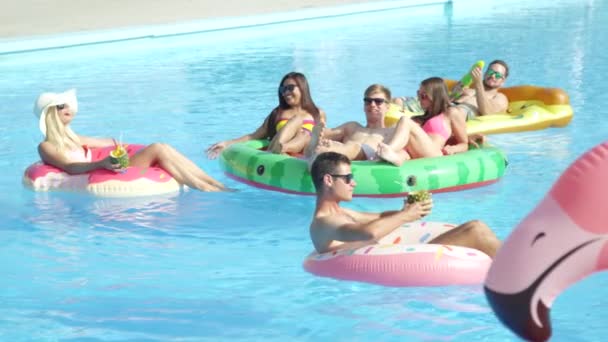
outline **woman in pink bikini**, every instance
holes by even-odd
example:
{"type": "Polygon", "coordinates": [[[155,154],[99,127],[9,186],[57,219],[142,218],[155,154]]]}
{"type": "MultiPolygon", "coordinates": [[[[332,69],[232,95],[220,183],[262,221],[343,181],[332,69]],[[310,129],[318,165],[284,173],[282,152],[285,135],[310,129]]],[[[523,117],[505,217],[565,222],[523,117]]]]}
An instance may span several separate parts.
{"type": "MultiPolygon", "coordinates": [[[[46,139],[38,145],[38,152],[43,162],[71,174],[81,174],[100,169],[105,169],[117,172],[121,170],[121,166],[112,162],[109,156],[98,161],[93,161],[89,148],[111,146],[115,142],[111,139],[96,138],[77,135],[71,128],[70,125],[78,110],[75,90],[70,90],[63,93],[44,93],[39,96],[34,107],[34,112],[39,118],[39,127],[46,139]]],[[[154,143],[142,149],[130,158],[129,165],[143,168],[158,165],[173,177],[177,182],[202,191],[220,191],[227,190],[224,185],[211,177],[190,160],[169,145],[160,143],[154,143]]]]}
{"type": "Polygon", "coordinates": [[[424,111],[423,115],[412,117],[402,117],[396,127],[393,135],[387,144],[381,143],[378,148],[377,155],[381,158],[395,165],[399,166],[406,160],[418,158],[435,157],[450,153],[449,149],[446,150],[446,143],[453,137],[454,143],[467,142],[466,126],[452,119],[449,111],[450,101],[447,88],[443,80],[438,77],[431,77],[421,82],[417,95],[424,111]]]}
{"type": "Polygon", "coordinates": [[[316,123],[325,121],[325,113],[315,105],[311,97],[307,79],[302,73],[292,72],[285,75],[281,80],[278,90],[279,105],[271,111],[262,124],[254,132],[235,139],[218,142],[210,146],[207,150],[207,154],[210,159],[215,159],[225,148],[234,143],[257,139],[270,139],[270,144],[267,150],[273,153],[301,153],[311,140],[311,132],[316,123]]]}

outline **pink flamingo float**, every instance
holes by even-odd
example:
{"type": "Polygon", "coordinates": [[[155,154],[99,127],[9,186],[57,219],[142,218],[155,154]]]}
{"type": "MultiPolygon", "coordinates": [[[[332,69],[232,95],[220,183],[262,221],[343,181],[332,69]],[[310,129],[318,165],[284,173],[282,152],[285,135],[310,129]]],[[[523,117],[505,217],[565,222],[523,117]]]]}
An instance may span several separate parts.
{"type": "Polygon", "coordinates": [[[485,292],[490,305],[501,322],[522,338],[535,341],[545,341],[551,336],[550,309],[555,298],[570,285],[593,273],[608,268],[608,208],[605,197],[608,192],[608,140],[587,152],[574,162],[561,176],[543,200],[514,230],[501,247],[488,273],[485,283],[485,292]]]}

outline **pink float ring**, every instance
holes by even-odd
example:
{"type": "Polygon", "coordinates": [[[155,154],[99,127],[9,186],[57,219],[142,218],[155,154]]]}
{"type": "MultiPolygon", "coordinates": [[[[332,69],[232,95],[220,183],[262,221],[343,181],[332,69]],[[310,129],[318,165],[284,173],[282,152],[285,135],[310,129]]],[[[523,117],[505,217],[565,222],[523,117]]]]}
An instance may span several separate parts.
{"type": "Polygon", "coordinates": [[[456,225],[436,222],[414,222],[402,226],[380,240],[378,244],[371,245],[355,249],[349,249],[320,254],[315,252],[311,253],[306,259],[303,266],[307,271],[316,275],[344,280],[351,280],[398,287],[413,286],[436,286],[481,284],[484,280],[492,259],[482,252],[474,249],[454,246],[430,244],[426,243],[443,233],[455,227],[456,225]]]}
{"type": "MultiPolygon", "coordinates": [[[[98,196],[109,197],[123,197],[161,194],[179,191],[182,187],[173,177],[164,170],[158,167],[141,168],[137,167],[128,167],[123,173],[118,173],[107,170],[96,170],[88,173],[71,175],[53,166],[38,162],[29,166],[24,172],[23,183],[35,191],[51,191],[56,190],[88,192],[98,196]]],[[[92,148],[88,150],[92,157],[92,161],[97,161],[107,157],[114,146],[99,148],[92,148]]],[[[126,145],[128,155],[132,156],[144,147],[144,145],[126,145]]]]}

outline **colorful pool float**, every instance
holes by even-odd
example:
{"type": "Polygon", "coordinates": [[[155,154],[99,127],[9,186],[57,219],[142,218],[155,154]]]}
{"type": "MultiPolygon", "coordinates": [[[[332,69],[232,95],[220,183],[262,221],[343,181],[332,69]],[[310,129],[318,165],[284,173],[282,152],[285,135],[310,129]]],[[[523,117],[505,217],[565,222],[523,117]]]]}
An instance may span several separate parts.
{"type": "MultiPolygon", "coordinates": [[[[566,289],[592,273],[608,270],[608,212],[606,208],[606,195],[608,191],[608,140],[586,152],[568,167],[537,206],[519,224],[511,233],[500,248],[490,269],[484,287],[488,302],[501,322],[524,340],[535,341],[547,341],[551,336],[551,307],[557,297],[566,289]]],[[[596,288],[604,288],[604,284],[599,277],[596,288]]],[[[589,337],[596,336],[594,330],[588,329],[589,337]]],[[[583,326],[587,323],[582,320],[577,325],[583,326]]]]}
{"type": "MultiPolygon", "coordinates": [[[[497,181],[503,176],[507,163],[504,153],[495,147],[485,146],[479,149],[472,149],[466,152],[447,156],[409,160],[399,167],[384,162],[368,161],[353,161],[352,170],[357,182],[353,196],[370,197],[397,197],[406,195],[409,191],[426,190],[433,192],[456,191],[490,184],[497,181]]],[[[295,194],[314,194],[315,192],[306,160],[286,155],[268,153],[262,149],[269,144],[264,140],[254,140],[246,142],[234,144],[223,151],[219,159],[221,167],[229,177],[256,187],[295,194]]]]}
{"type": "MultiPolygon", "coordinates": [[[[118,173],[107,170],[96,170],[88,173],[71,175],[53,166],[38,162],[29,166],[24,173],[23,184],[35,191],[51,191],[56,190],[88,192],[95,195],[105,197],[126,197],[162,194],[179,191],[182,187],[174,178],[163,169],[156,167],[141,168],[135,167],[129,167],[122,173],[118,173]]],[[[92,161],[97,161],[106,157],[114,147],[110,147],[88,149],[92,154],[92,161]]],[[[127,153],[131,156],[145,146],[141,145],[127,145],[127,153]]]]}
{"type": "Polygon", "coordinates": [[[311,253],[305,260],[303,266],[305,270],[319,276],[372,283],[387,286],[437,286],[482,284],[492,261],[490,257],[480,251],[465,247],[431,244],[426,243],[456,226],[452,224],[433,222],[417,222],[403,225],[383,238],[376,244],[354,249],[348,249],[320,254],[316,252],[311,253]]]}
{"type": "MultiPolygon", "coordinates": [[[[573,110],[569,103],[569,98],[566,92],[557,88],[546,88],[528,85],[506,87],[499,90],[509,98],[509,107],[506,113],[481,116],[467,121],[467,130],[468,134],[475,133],[492,134],[539,130],[551,127],[562,127],[568,125],[573,115],[573,110]]],[[[395,124],[401,116],[408,115],[418,115],[418,113],[400,111],[397,106],[391,106],[385,120],[386,125],[390,126],[395,124]]],[[[450,88],[456,83],[452,80],[445,81],[450,88]]]]}

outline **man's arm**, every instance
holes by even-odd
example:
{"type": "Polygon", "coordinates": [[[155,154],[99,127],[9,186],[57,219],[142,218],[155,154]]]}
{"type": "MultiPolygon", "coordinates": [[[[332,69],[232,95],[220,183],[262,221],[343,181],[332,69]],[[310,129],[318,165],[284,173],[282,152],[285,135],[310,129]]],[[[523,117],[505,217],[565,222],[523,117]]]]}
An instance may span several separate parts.
{"type": "Polygon", "coordinates": [[[483,77],[482,72],[480,68],[475,68],[472,72],[472,76],[474,81],[474,85],[476,94],[476,98],[479,115],[486,115],[506,112],[508,105],[508,101],[507,97],[503,94],[499,92],[492,98],[489,98],[485,90],[483,83],[483,77]]]}
{"type": "Polygon", "coordinates": [[[348,122],[341,125],[337,127],[332,129],[326,128],[324,132],[323,131],[324,138],[335,141],[344,142],[345,137],[350,136],[357,126],[360,126],[360,124],[356,122],[352,121],[353,122],[348,122]]]}
{"type": "Polygon", "coordinates": [[[446,115],[450,121],[452,132],[453,144],[447,145],[443,148],[443,152],[448,155],[456,153],[468,151],[468,140],[466,126],[466,115],[453,107],[449,107],[447,111],[446,110],[446,115]]]}
{"type": "Polygon", "coordinates": [[[377,240],[385,236],[400,226],[406,223],[418,220],[430,213],[432,208],[432,200],[410,204],[404,203],[404,207],[400,210],[396,211],[387,211],[379,214],[367,213],[362,213],[349,210],[345,211],[352,216],[355,222],[342,223],[336,224],[329,230],[332,234],[328,235],[331,240],[346,241],[377,240]]]}
{"type": "Polygon", "coordinates": [[[484,89],[482,86],[481,90],[477,90],[476,97],[478,106],[479,116],[488,115],[500,113],[505,113],[508,107],[508,100],[506,96],[501,93],[497,93],[494,98],[489,99],[484,89]]]}

